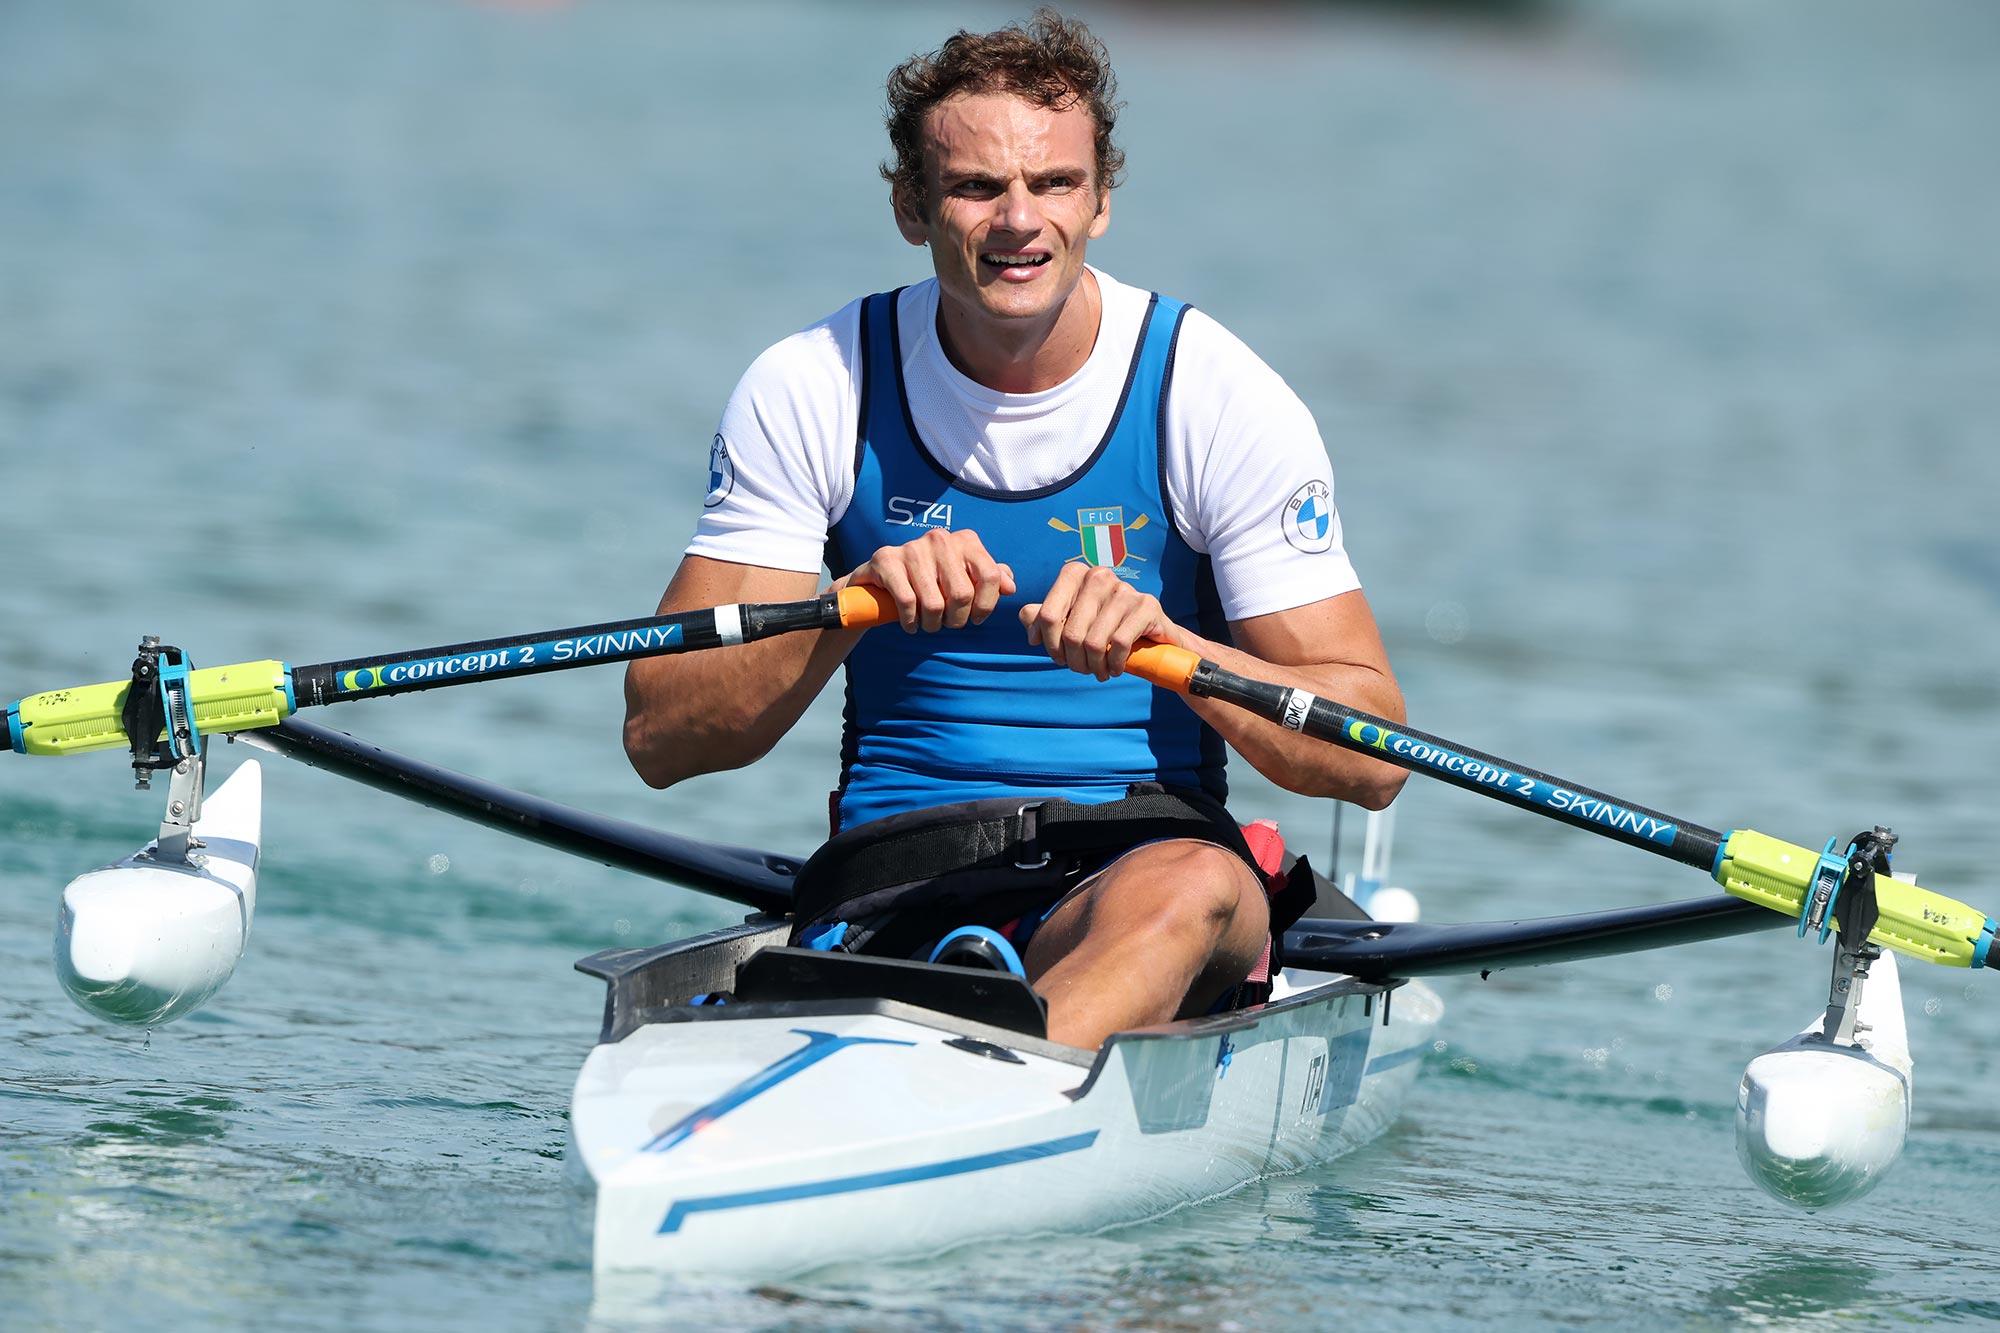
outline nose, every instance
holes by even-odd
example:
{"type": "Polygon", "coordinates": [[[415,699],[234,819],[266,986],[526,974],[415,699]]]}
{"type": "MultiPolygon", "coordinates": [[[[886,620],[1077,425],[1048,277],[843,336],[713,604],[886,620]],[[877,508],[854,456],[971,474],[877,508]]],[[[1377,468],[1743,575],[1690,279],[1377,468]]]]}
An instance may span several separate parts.
{"type": "Polygon", "coordinates": [[[997,224],[1008,231],[1019,234],[1036,232],[1039,228],[1039,212],[1034,194],[1024,180],[1017,179],[1009,183],[1001,198],[997,224]]]}

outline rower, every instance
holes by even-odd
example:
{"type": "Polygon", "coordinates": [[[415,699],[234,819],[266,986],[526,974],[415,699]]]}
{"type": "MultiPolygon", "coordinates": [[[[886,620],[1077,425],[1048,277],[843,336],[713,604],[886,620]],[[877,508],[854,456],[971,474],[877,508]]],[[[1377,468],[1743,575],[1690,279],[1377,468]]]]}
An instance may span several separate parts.
{"type": "Polygon", "coordinates": [[[890,73],[887,178],[895,226],[910,245],[930,249],[933,277],[853,303],[763,353],[738,383],[712,440],[704,515],[661,602],[662,613],[726,602],[798,599],[814,591],[824,562],[836,586],[874,585],[893,598],[905,633],[831,630],[630,666],[624,744],[637,771],[655,787],[753,762],[790,728],[837,668],[846,668],[847,718],[829,842],[800,879],[796,938],[859,951],[924,956],[959,925],[1000,932],[1048,1004],[1051,1037],[1090,1048],[1114,1031],[1208,1010],[1235,995],[1267,947],[1273,922],[1257,860],[1226,808],[1225,743],[1280,786],[1383,808],[1401,787],[1402,771],[1205,699],[1169,699],[1123,669],[1141,637],[1400,721],[1402,699],[1343,541],[1327,453],[1310,414],[1277,374],[1209,316],[1089,266],[1085,251],[1106,233],[1124,157],[1115,144],[1115,79],[1102,46],[1083,25],[1043,9],[1026,22],[981,35],[962,31],[890,73]]]}

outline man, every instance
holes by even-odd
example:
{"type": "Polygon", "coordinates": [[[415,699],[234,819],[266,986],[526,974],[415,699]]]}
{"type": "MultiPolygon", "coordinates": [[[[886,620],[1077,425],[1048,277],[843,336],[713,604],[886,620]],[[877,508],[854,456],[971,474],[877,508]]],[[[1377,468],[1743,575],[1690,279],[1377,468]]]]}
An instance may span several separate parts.
{"type": "Polygon", "coordinates": [[[838,666],[848,666],[848,715],[833,843],[815,859],[833,878],[884,849],[925,862],[901,882],[836,886],[815,939],[867,950],[925,953],[954,913],[1001,928],[1048,1007],[1051,1038],[1092,1048],[1114,1031],[1206,1011],[1236,991],[1268,943],[1265,887],[1221,805],[1223,741],[1278,784],[1382,808],[1400,788],[1402,771],[1300,736],[1221,704],[1172,696],[1120,673],[1139,639],[1162,639],[1234,668],[1400,720],[1402,703],[1371,614],[1342,548],[1328,460],[1310,415],[1278,377],[1214,321],[1085,266],[1087,244],[1105,234],[1122,156],[1113,144],[1115,84],[1101,44],[1081,25],[1043,9],[1024,25],[956,37],[890,75],[891,207],[903,238],[931,250],[935,279],[857,302],[764,353],[728,402],[712,456],[708,507],[660,610],[810,597],[824,560],[838,586],[870,583],[893,596],[904,630],[833,631],[632,664],[628,678],[627,755],[653,786],[754,762],[793,724],[838,666]],[[1000,801],[1017,845],[962,875],[933,863],[954,845],[983,848],[1000,801]],[[1069,823],[1056,865],[1037,839],[1035,818],[1102,817],[1095,847],[1069,823]]]}

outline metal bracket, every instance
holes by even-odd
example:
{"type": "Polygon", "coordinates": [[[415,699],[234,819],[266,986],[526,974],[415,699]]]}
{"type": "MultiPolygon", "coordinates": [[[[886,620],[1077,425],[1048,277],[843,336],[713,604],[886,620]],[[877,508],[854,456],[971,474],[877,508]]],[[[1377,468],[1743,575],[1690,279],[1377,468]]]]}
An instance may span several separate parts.
{"type": "Polygon", "coordinates": [[[161,823],[157,846],[152,858],[164,863],[189,864],[191,852],[203,845],[192,837],[192,827],[200,817],[205,778],[205,754],[198,752],[192,756],[180,759],[173,768],[169,780],[166,812],[161,823]]]}
{"type": "Polygon", "coordinates": [[[1857,1020],[1870,965],[1882,952],[1878,946],[1864,942],[1858,948],[1837,947],[1821,1039],[1833,1045],[1852,1048],[1858,1045],[1857,1036],[1867,1028],[1857,1020]]]}

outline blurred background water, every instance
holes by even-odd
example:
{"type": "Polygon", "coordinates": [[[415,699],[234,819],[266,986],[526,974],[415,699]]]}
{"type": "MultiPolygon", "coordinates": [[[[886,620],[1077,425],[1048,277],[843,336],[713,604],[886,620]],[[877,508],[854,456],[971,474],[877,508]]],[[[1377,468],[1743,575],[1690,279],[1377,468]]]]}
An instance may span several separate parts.
{"type": "MultiPolygon", "coordinates": [[[[1334,459],[1347,534],[1419,724],[1714,826],[1756,826],[1803,842],[1892,822],[1926,881],[1991,904],[1999,706],[2000,172],[2000,11],[1988,4],[1615,0],[1567,6],[1078,5],[1109,42],[1123,82],[1131,174],[1097,263],[1206,308],[1278,367],[1316,412],[1334,459]]],[[[1646,1328],[1986,1322],[2000,1317],[2000,1265],[1986,1187],[2000,1167],[1993,985],[1959,972],[1907,970],[1918,1093],[1909,1155],[1864,1207],[1813,1219],[1781,1210],[1738,1175],[1729,1128],[1740,1066],[1823,1003],[1825,954],[1770,937],[1448,984],[1446,1029],[1399,1127],[1356,1157],[1148,1225],[760,1288],[601,1286],[561,1243],[564,1108],[601,1002],[574,957],[726,923],[730,907],[566,859],[271,761],[264,888],[250,953],[207,1012],[149,1036],[92,1022],[58,992],[47,958],[60,885],[148,837],[159,810],[102,757],[0,764],[0,1326],[1175,1329],[1593,1323],[1646,1328]]],[[[263,3],[14,0],[0,26],[0,697],[123,674],[139,633],[159,632],[206,664],[276,655],[298,663],[649,612],[697,515],[712,425],[737,374],[762,347],[857,295],[921,277],[876,180],[882,74],[908,51],[1019,15],[993,4],[263,3]]],[[[619,673],[607,669],[369,704],[323,719],[438,762],[620,816],[789,852],[814,844],[835,762],[830,700],[756,768],[650,793],[618,755],[619,673]]],[[[1437,920],[1537,915],[1702,893],[1700,877],[1444,788],[1410,786],[1396,868],[1437,920]]],[[[1242,772],[1239,805],[1317,846],[1329,813],[1242,772]]]]}

